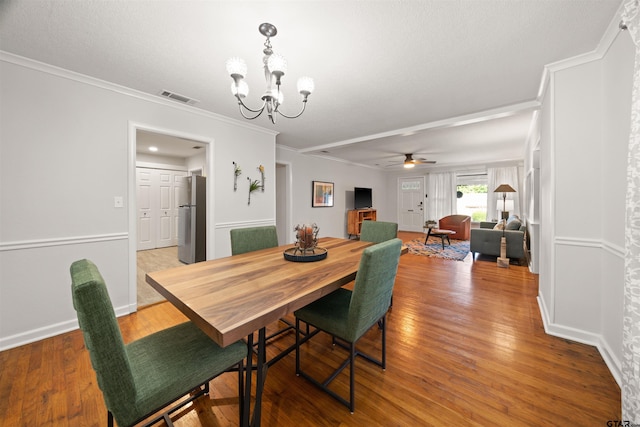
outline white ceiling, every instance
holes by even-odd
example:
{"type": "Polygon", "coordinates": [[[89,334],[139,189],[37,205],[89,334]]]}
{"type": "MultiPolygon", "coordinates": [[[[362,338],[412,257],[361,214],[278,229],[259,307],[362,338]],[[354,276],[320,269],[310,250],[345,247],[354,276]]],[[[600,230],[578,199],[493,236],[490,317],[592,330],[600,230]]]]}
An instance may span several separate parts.
{"type": "Polygon", "coordinates": [[[366,1],[257,1],[34,0],[28,1],[4,0],[0,2],[0,50],[33,59],[155,95],[165,89],[200,101],[193,107],[240,119],[236,101],[230,94],[231,80],[226,73],[225,62],[230,56],[244,57],[249,67],[247,79],[251,90],[246,103],[256,107],[264,87],[261,65],[264,37],[258,33],[259,23],[270,22],[278,27],[278,34],[271,41],[275,52],[286,56],[290,69],[283,78],[284,113],[295,114],[301,104],[294,85],[299,76],[309,75],[315,79],[316,91],[310,96],[306,112],[296,120],[279,119],[274,126],[262,115],[251,123],[278,131],[277,143],[300,151],[388,169],[388,164],[402,161],[404,152],[437,161],[437,166],[475,164],[521,159],[544,65],[594,51],[621,4],[620,0],[480,0],[366,1]]]}
{"type": "Polygon", "coordinates": [[[143,153],[149,155],[165,156],[172,157],[187,158],[193,156],[202,154],[205,150],[206,144],[201,142],[191,140],[142,130],[137,130],[136,143],[137,153],[143,153]],[[154,152],[150,151],[150,147],[155,147],[158,151],[154,152]]]}

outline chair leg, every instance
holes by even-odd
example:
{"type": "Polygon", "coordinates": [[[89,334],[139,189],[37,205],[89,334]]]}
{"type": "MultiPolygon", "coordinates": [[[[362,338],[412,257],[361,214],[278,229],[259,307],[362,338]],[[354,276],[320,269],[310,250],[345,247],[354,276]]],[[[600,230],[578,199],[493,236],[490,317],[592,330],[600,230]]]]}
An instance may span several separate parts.
{"type": "Polygon", "coordinates": [[[114,422],[113,415],[109,410],[108,413],[108,427],[112,427],[114,426],[114,422]]]}
{"type": "Polygon", "coordinates": [[[350,343],[350,403],[350,411],[353,415],[355,408],[355,358],[356,356],[355,343],[350,343]]]}
{"type": "MultiPolygon", "coordinates": [[[[295,372],[298,377],[300,373],[300,330],[299,332],[300,324],[300,320],[296,318],[296,323],[295,327],[296,331],[295,354],[295,372]]],[[[308,330],[308,326],[307,324],[307,328],[308,330]]]]}
{"type": "MultiPolygon", "coordinates": [[[[344,361],[328,378],[321,382],[313,378],[301,370],[300,355],[300,345],[302,342],[299,330],[300,326],[299,320],[296,318],[296,375],[304,378],[323,390],[337,400],[349,408],[350,412],[354,414],[355,406],[355,359],[359,356],[379,366],[384,370],[386,369],[386,315],[379,320],[378,324],[381,328],[382,332],[382,355],[380,361],[367,354],[357,351],[356,347],[356,343],[346,343],[332,335],[332,342],[348,351],[349,355],[344,361]],[[348,400],[342,397],[327,387],[348,365],[350,369],[350,388],[348,400]]],[[[304,342],[317,334],[321,330],[317,329],[312,334],[304,337],[304,342]]]]}
{"type": "MultiPolygon", "coordinates": [[[[383,322],[385,318],[383,317],[376,323],[378,323],[378,327],[381,331],[383,328],[383,322]]],[[[391,297],[391,302],[389,308],[390,309],[392,308],[393,304],[393,294],[391,297]]],[[[383,336],[384,338],[384,333],[383,336]]],[[[385,316],[386,318],[386,315],[385,316]]]]}
{"type": "Polygon", "coordinates": [[[386,370],[386,315],[385,315],[380,319],[382,334],[382,349],[381,366],[383,370],[386,370]]]}

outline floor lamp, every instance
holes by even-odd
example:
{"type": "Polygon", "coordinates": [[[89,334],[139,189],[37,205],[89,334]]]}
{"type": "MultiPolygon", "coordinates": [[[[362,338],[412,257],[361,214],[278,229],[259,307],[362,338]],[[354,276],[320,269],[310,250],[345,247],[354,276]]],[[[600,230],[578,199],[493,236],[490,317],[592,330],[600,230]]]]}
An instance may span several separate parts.
{"type": "Polygon", "coordinates": [[[505,212],[507,212],[506,193],[512,193],[517,191],[507,184],[502,184],[494,190],[494,192],[503,193],[503,208],[502,210],[503,234],[501,238],[500,252],[500,256],[497,260],[498,267],[508,268],[509,264],[509,260],[506,256],[506,234],[505,236],[506,221],[505,212]]]}
{"type": "Polygon", "coordinates": [[[507,220],[509,216],[510,212],[514,210],[514,202],[513,200],[509,200],[503,201],[497,200],[496,207],[497,210],[501,212],[501,217],[500,215],[501,220],[507,220]]]}

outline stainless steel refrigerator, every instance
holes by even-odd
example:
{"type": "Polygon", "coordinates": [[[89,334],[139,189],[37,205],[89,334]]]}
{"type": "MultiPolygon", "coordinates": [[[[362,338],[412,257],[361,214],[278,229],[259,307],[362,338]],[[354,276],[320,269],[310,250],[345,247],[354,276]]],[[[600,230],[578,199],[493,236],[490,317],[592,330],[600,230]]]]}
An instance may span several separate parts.
{"type": "Polygon", "coordinates": [[[184,263],[189,264],[206,260],[206,181],[205,177],[199,176],[190,176],[182,178],[186,180],[185,191],[181,192],[181,200],[178,201],[179,205],[178,230],[178,256],[180,261],[184,263]]]}

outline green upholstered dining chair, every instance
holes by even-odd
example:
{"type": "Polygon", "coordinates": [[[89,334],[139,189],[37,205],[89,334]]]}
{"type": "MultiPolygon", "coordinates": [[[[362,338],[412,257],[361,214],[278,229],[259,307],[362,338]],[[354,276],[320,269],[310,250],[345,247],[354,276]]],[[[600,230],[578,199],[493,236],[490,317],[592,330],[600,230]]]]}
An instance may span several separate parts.
{"type": "Polygon", "coordinates": [[[230,230],[231,245],[232,255],[236,255],[254,251],[278,246],[278,240],[276,228],[275,226],[260,226],[258,227],[250,227],[230,230]]]}
{"type": "Polygon", "coordinates": [[[296,319],[296,374],[305,378],[348,407],[353,414],[355,407],[355,357],[360,356],[386,369],[386,329],[385,318],[389,307],[401,251],[402,241],[396,238],[366,248],[363,253],[352,291],[345,288],[341,288],[294,312],[296,319]],[[349,350],[349,356],[334,373],[322,383],[301,370],[301,344],[322,331],[338,339],[346,343],[344,347],[349,350]],[[356,342],[374,325],[381,321],[382,345],[382,355],[380,360],[356,350],[356,342]],[[350,395],[348,401],[329,388],[329,384],[346,366],[350,366],[350,395]],[[300,320],[316,328],[301,340],[300,320]]]}
{"type": "MultiPolygon", "coordinates": [[[[368,242],[379,243],[392,239],[397,238],[398,232],[398,223],[379,221],[364,221],[361,226],[361,231],[360,240],[368,242]]],[[[393,297],[391,300],[391,307],[393,304],[393,297]]]]}
{"type": "Polygon", "coordinates": [[[152,334],[127,344],[124,343],[111,301],[103,278],[93,262],[85,259],[74,262],[70,267],[73,303],[84,338],[108,412],[108,425],[113,426],[114,417],[119,427],[130,426],[145,420],[157,412],[173,404],[172,408],[151,420],[146,425],[151,425],[163,419],[171,427],[170,414],[200,396],[209,392],[209,381],[220,374],[237,366],[239,391],[240,421],[244,423],[243,377],[244,373],[244,360],[248,355],[247,345],[239,341],[224,348],[220,347],[191,322],[186,322],[152,334]],[[192,392],[187,400],[175,402],[192,392]]]}
{"type": "Polygon", "coordinates": [[[360,240],[363,241],[377,243],[396,238],[398,231],[398,224],[393,222],[373,221],[363,221],[361,228],[360,240]]]}

